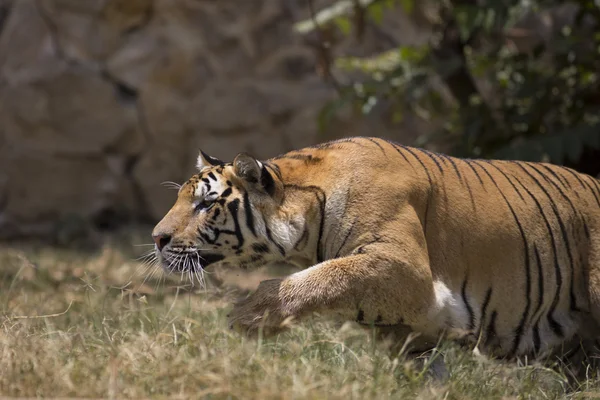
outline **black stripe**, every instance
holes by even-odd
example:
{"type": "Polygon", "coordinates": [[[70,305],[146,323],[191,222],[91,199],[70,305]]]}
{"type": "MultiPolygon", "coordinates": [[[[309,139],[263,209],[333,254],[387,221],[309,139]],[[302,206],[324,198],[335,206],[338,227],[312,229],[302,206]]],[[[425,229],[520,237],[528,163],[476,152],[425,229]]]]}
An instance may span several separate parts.
{"type": "Polygon", "coordinates": [[[252,246],[253,250],[257,253],[268,253],[269,251],[269,249],[267,245],[263,243],[254,243],[252,246]]]}
{"type": "Polygon", "coordinates": [[[492,298],[492,288],[488,288],[488,289],[485,293],[485,299],[483,300],[483,304],[481,307],[481,319],[479,322],[479,326],[480,330],[483,325],[485,319],[485,315],[487,312],[487,307],[490,303],[490,301],[492,298]]]}
{"type": "Polygon", "coordinates": [[[473,166],[474,165],[470,164],[476,160],[464,159],[462,160],[467,164],[478,179],[481,185],[485,187],[483,181],[481,177],[477,171],[473,166]]]}
{"type": "MultiPolygon", "coordinates": [[[[553,205],[554,211],[561,225],[561,229],[568,255],[570,267],[570,309],[573,311],[580,311],[576,304],[575,287],[575,267],[568,238],[568,235],[560,217],[556,205],[553,205]]],[[[536,168],[534,164],[526,163],[549,182],[553,184],[570,206],[575,216],[577,216],[585,223],[583,216],[575,207],[571,200],[555,182],[549,179],[536,168]]],[[[550,195],[544,190],[547,196],[550,195]]]]}
{"type": "Polygon", "coordinates": [[[270,229],[267,224],[266,226],[266,220],[265,222],[266,234],[269,241],[275,245],[283,256],[285,256],[285,251],[284,247],[273,239],[272,234],[270,229]]]}
{"type": "MultiPolygon", "coordinates": [[[[337,241],[344,232],[344,226],[342,225],[342,221],[338,221],[338,227],[335,229],[329,229],[328,236],[324,238],[325,242],[330,244],[330,246],[325,246],[329,249],[333,250],[333,246],[337,243],[337,241]],[[333,235],[333,238],[330,237],[333,235]]],[[[342,197],[345,199],[343,209],[338,211],[338,215],[342,216],[346,216],[348,213],[348,204],[352,203],[351,198],[351,189],[354,183],[352,175],[350,178],[350,182],[346,185],[345,192],[342,197]]]]}
{"type": "Polygon", "coordinates": [[[275,192],[275,182],[273,178],[264,165],[262,165],[260,180],[262,186],[268,195],[273,196],[275,192]]]}
{"type": "Polygon", "coordinates": [[[583,226],[585,235],[587,240],[591,239],[590,238],[590,232],[588,227],[587,222],[584,217],[583,222],[583,226]]]}
{"type": "MultiPolygon", "coordinates": [[[[574,270],[575,268],[568,234],[565,225],[559,212],[556,204],[544,186],[530,173],[521,164],[517,164],[526,172],[527,175],[531,177],[545,194],[549,201],[552,209],[559,224],[561,232],[567,253],[570,269],[570,309],[573,311],[580,311],[576,303],[576,300],[574,284],[574,270]]],[[[573,210],[577,216],[577,212],[573,206],[573,210]]],[[[538,170],[534,168],[534,170],[538,170]]]]}
{"type": "Polygon", "coordinates": [[[420,151],[429,157],[436,165],[442,175],[444,174],[444,171],[441,165],[435,156],[437,156],[435,154],[426,150],[422,149],[418,149],[416,150],[420,151]]]}
{"type": "Polygon", "coordinates": [[[444,168],[446,166],[446,162],[448,157],[442,154],[431,151],[428,150],[428,152],[435,156],[437,159],[441,160],[441,164],[443,165],[444,168]]]}
{"type": "Polygon", "coordinates": [[[306,222],[305,223],[303,228],[303,232],[301,236],[294,245],[294,247],[293,248],[298,251],[300,251],[303,249],[299,249],[300,244],[306,240],[308,239],[309,232],[308,229],[306,222]]]}
{"type": "Polygon", "coordinates": [[[411,148],[401,145],[400,145],[403,149],[409,152],[420,164],[424,170],[426,174],[428,180],[429,186],[429,192],[426,204],[426,207],[424,215],[424,233],[426,237],[428,216],[429,206],[430,206],[431,196],[433,188],[433,182],[429,171],[423,162],[415,153],[411,148]]]}
{"type": "MultiPolygon", "coordinates": [[[[522,338],[527,318],[529,314],[531,303],[531,270],[529,252],[529,245],[522,225],[516,213],[507,198],[486,168],[480,165],[483,170],[494,183],[509,209],[515,221],[519,231],[523,245],[525,267],[526,289],[525,288],[526,301],[525,308],[520,321],[515,331],[515,335],[511,352],[513,355],[516,354],[519,345],[522,338]]],[[[500,171],[509,183],[514,187],[514,185],[506,175],[500,171]]]]}
{"type": "Polygon", "coordinates": [[[453,158],[453,157],[448,156],[444,155],[440,155],[443,159],[448,160],[451,164],[456,173],[459,180],[460,181],[462,182],[462,176],[453,158]]]}
{"type": "Polygon", "coordinates": [[[469,315],[469,322],[468,329],[469,331],[473,330],[474,326],[474,318],[475,318],[473,310],[467,299],[466,294],[466,290],[468,278],[465,278],[462,285],[461,292],[462,299],[469,315]]]}
{"type": "Polygon", "coordinates": [[[549,234],[554,256],[554,266],[556,278],[556,293],[547,316],[548,321],[551,328],[558,337],[563,337],[563,330],[561,325],[555,320],[553,315],[560,298],[562,283],[562,276],[558,259],[558,251],[555,237],[548,219],[545,214],[541,205],[537,199],[523,184],[515,175],[515,179],[534,201],[544,221],[549,234]]]}
{"type": "Polygon", "coordinates": [[[525,200],[521,193],[517,188],[514,183],[510,180],[506,173],[497,166],[492,163],[492,162],[488,160],[483,160],[489,165],[497,170],[500,174],[504,176],[504,177],[509,183],[510,184],[521,199],[522,201],[526,201],[525,200]]]}
{"type": "Polygon", "coordinates": [[[492,288],[491,287],[487,290],[482,307],[480,320],[478,332],[482,330],[485,323],[487,308],[491,299],[492,292],[492,288]]]}
{"type": "Polygon", "coordinates": [[[561,167],[562,169],[563,170],[569,173],[580,183],[581,187],[585,189],[587,187],[588,190],[591,191],[599,207],[600,207],[600,199],[596,193],[588,182],[581,179],[578,173],[575,172],[570,169],[565,167],[561,167]]]}
{"type": "Polygon", "coordinates": [[[545,164],[541,163],[540,164],[536,164],[543,168],[549,173],[555,177],[566,189],[571,189],[571,185],[569,183],[567,179],[557,173],[551,168],[545,164]]]}
{"type": "Polygon", "coordinates": [[[298,190],[303,191],[312,192],[316,197],[319,203],[320,213],[320,217],[319,230],[317,242],[317,261],[321,263],[324,259],[322,244],[322,238],[324,230],[325,218],[325,210],[327,198],[325,193],[323,189],[317,186],[312,185],[308,186],[304,186],[289,184],[284,185],[284,189],[298,190]]]}
{"type": "Polygon", "coordinates": [[[535,324],[534,328],[533,326],[533,334],[534,348],[535,354],[538,354],[540,350],[541,345],[541,341],[538,324],[535,324]]]}
{"type": "Polygon", "coordinates": [[[229,187],[223,191],[221,195],[221,197],[227,197],[232,194],[232,189],[233,188],[229,187]]]}
{"type": "Polygon", "coordinates": [[[217,180],[216,177],[212,171],[208,173],[209,178],[211,178],[211,179],[216,181],[217,180]]]}
{"type": "Polygon", "coordinates": [[[324,257],[321,243],[324,230],[325,216],[325,209],[326,197],[323,191],[321,191],[322,199],[318,194],[317,197],[319,201],[320,209],[320,220],[318,237],[317,244],[317,260],[320,262],[324,260],[324,257]]]}
{"type": "Polygon", "coordinates": [[[361,139],[361,137],[350,137],[352,138],[347,138],[334,140],[329,142],[322,143],[307,147],[307,148],[314,149],[326,149],[334,146],[335,145],[346,143],[349,143],[357,145],[362,147],[364,146],[353,139],[361,139]]]}
{"type": "MultiPolygon", "coordinates": [[[[499,189],[499,187],[496,181],[485,167],[480,164],[480,161],[483,162],[487,162],[487,160],[474,160],[469,161],[476,166],[480,167],[485,173],[496,187],[497,188],[499,189]]],[[[500,189],[499,191],[502,193],[500,189]]]]}
{"type": "Polygon", "coordinates": [[[244,238],[241,229],[238,218],[238,214],[239,204],[240,203],[239,199],[235,199],[228,204],[227,205],[229,211],[232,216],[234,223],[234,232],[236,237],[238,241],[238,245],[233,247],[235,249],[239,249],[243,246],[244,242],[244,238]]]}
{"type": "Polygon", "coordinates": [[[469,194],[470,199],[473,210],[476,211],[476,207],[475,200],[471,187],[469,181],[469,179],[465,179],[464,182],[466,184],[467,190],[469,194]]]}
{"type": "Polygon", "coordinates": [[[485,342],[488,343],[492,337],[492,336],[496,337],[496,329],[495,325],[496,325],[497,312],[498,311],[494,310],[491,315],[490,322],[487,327],[486,332],[485,338],[486,338],[485,342]]]}
{"type": "Polygon", "coordinates": [[[588,180],[591,180],[593,185],[596,190],[595,189],[594,193],[599,193],[600,195],[600,186],[599,182],[595,178],[588,175],[584,176],[590,179],[588,180]]]}
{"type": "Polygon", "coordinates": [[[586,187],[586,186],[580,177],[578,173],[574,171],[569,168],[563,166],[559,166],[559,168],[563,171],[567,172],[573,176],[579,183],[582,188],[585,189],[586,187]]]}
{"type": "Polygon", "coordinates": [[[280,168],[277,164],[271,163],[265,163],[266,166],[272,169],[280,181],[283,181],[280,168]]]}
{"type": "Polygon", "coordinates": [[[198,228],[197,231],[197,233],[202,240],[203,241],[206,243],[210,244],[214,244],[214,240],[213,240],[207,235],[198,228]]]}
{"type": "Polygon", "coordinates": [[[254,216],[253,216],[248,192],[245,192],[243,198],[245,214],[246,219],[246,223],[251,232],[255,237],[257,236],[255,228],[254,216]]]}
{"type": "Polygon", "coordinates": [[[357,219],[356,217],[350,228],[347,232],[334,258],[338,258],[342,249],[343,249],[347,242],[354,228],[357,219]]]}
{"type": "Polygon", "coordinates": [[[381,144],[377,142],[374,138],[367,137],[363,139],[365,139],[373,143],[378,146],[383,153],[386,154],[384,149],[381,145],[381,144]]]}
{"type": "Polygon", "coordinates": [[[560,186],[557,185],[554,181],[550,179],[544,174],[539,170],[537,169],[536,164],[531,163],[527,163],[528,166],[532,168],[544,179],[549,183],[553,185],[559,192],[563,198],[567,201],[571,208],[573,212],[576,216],[580,215],[580,214],[575,207],[571,200],[565,193],[560,186]]]}
{"type": "Polygon", "coordinates": [[[398,153],[414,170],[414,166],[413,165],[406,156],[401,150],[401,146],[397,144],[392,141],[384,139],[381,140],[383,140],[390,144],[398,153]]]}
{"type": "Polygon", "coordinates": [[[201,152],[200,150],[201,154],[208,163],[214,166],[220,166],[224,165],[224,162],[214,157],[208,155],[202,151],[201,152]]]}
{"type": "Polygon", "coordinates": [[[378,243],[383,243],[385,242],[382,237],[378,234],[373,234],[373,238],[370,242],[365,243],[354,250],[352,254],[362,254],[366,252],[365,248],[371,245],[380,242],[378,243]]]}
{"type": "Polygon", "coordinates": [[[400,145],[400,147],[409,152],[420,164],[424,170],[427,176],[430,187],[434,186],[433,185],[432,179],[429,171],[426,166],[423,162],[415,153],[412,148],[402,145],[400,145]]]}
{"type": "Polygon", "coordinates": [[[543,268],[537,244],[534,243],[534,247],[535,259],[537,264],[538,280],[538,304],[533,314],[533,318],[539,319],[539,317],[535,318],[540,312],[543,305],[544,289],[544,283],[543,268]]]}

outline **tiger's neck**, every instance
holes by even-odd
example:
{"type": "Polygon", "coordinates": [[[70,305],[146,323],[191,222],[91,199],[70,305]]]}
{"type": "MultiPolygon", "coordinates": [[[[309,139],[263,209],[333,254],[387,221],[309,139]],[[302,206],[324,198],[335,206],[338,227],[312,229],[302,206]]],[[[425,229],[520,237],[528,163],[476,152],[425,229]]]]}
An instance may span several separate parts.
{"type": "Polygon", "coordinates": [[[283,183],[284,196],[279,214],[272,222],[272,232],[284,249],[284,254],[285,261],[300,267],[306,268],[324,260],[325,256],[324,231],[325,226],[327,194],[325,189],[319,185],[316,179],[311,179],[312,174],[306,174],[298,173],[298,168],[294,168],[294,165],[287,162],[276,162],[279,180],[283,183]]]}

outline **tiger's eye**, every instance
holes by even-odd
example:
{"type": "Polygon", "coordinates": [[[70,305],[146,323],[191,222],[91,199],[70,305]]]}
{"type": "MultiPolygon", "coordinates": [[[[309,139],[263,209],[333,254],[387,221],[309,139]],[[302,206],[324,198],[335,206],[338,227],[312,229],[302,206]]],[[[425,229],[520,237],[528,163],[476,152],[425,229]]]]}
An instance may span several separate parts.
{"type": "Polygon", "coordinates": [[[202,202],[198,203],[198,204],[195,208],[196,211],[207,210],[213,207],[215,204],[214,200],[210,200],[204,199],[202,202]]]}

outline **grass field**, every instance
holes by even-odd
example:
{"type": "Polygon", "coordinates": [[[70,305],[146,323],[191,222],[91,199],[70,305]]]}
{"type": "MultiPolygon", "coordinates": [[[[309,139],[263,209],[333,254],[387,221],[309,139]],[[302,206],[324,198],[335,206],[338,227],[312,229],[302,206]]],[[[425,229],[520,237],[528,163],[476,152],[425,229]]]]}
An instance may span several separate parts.
{"type": "Polygon", "coordinates": [[[32,244],[0,246],[0,302],[2,310],[0,337],[0,395],[14,397],[176,398],[260,399],[281,398],[338,398],[353,399],[418,398],[422,399],[585,398],[600,397],[598,382],[585,382],[569,389],[565,375],[547,368],[481,360],[450,343],[442,343],[433,358],[435,367],[445,364],[447,378],[435,381],[429,372],[431,363],[426,361],[414,362],[390,352],[385,342],[376,339],[373,331],[350,323],[342,324],[315,317],[273,338],[247,339],[227,329],[226,316],[231,301],[236,295],[236,286],[252,287],[261,279],[260,273],[250,276],[230,275],[227,286],[210,285],[206,291],[177,280],[161,280],[157,274],[142,285],[144,265],[134,259],[150,248],[137,245],[148,241],[137,233],[123,233],[109,237],[96,251],[77,251],[32,244]]]}

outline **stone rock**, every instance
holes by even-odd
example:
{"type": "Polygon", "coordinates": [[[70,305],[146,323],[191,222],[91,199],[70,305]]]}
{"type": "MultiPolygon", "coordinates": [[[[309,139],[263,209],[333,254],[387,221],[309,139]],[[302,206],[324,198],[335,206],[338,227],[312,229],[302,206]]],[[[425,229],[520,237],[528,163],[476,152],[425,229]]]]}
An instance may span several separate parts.
{"type": "Polygon", "coordinates": [[[5,126],[7,140],[16,143],[32,152],[69,156],[76,153],[99,154],[122,143],[121,139],[125,135],[130,135],[134,140],[137,134],[137,120],[135,108],[119,101],[118,93],[114,85],[96,74],[71,66],[66,72],[25,84],[14,85],[4,88],[0,94],[0,100],[5,104],[7,117],[1,122],[5,126]]]}
{"type": "Polygon", "coordinates": [[[170,56],[166,46],[159,33],[155,29],[150,28],[137,31],[129,35],[124,39],[122,45],[106,60],[106,71],[113,77],[133,88],[138,89],[146,82],[150,79],[151,74],[162,67],[167,63],[170,56]]]}
{"type": "Polygon", "coordinates": [[[44,14],[47,21],[53,26],[54,36],[66,58],[99,68],[109,55],[113,53],[120,45],[123,36],[145,25],[151,17],[153,10],[153,0],[46,0],[38,5],[38,9],[44,14]]]}
{"type": "MultiPolygon", "coordinates": [[[[306,4],[297,0],[209,1],[165,0],[0,0],[0,235],[53,233],[57,223],[71,216],[102,225],[98,220],[115,213],[156,223],[174,202],[176,193],[160,186],[163,181],[183,182],[192,174],[199,149],[227,161],[243,150],[265,160],[292,149],[348,135],[374,135],[398,138],[414,136],[414,120],[395,127],[381,121],[387,110],[364,120],[350,113],[340,113],[325,132],[318,132],[317,118],[323,106],[337,95],[331,86],[317,77],[314,49],[292,30],[293,20],[307,16],[306,4]]],[[[386,48],[380,32],[369,32],[363,45],[347,38],[336,51],[356,54],[386,48]]],[[[391,20],[382,25],[383,33],[402,40],[402,34],[391,20]]],[[[410,41],[420,34],[416,29],[409,34],[410,41]]]]}
{"type": "Polygon", "coordinates": [[[305,46],[297,45],[283,48],[277,50],[259,63],[256,68],[256,71],[259,76],[267,78],[273,76],[280,76],[286,80],[295,81],[301,80],[307,76],[314,74],[315,67],[314,56],[314,51],[305,46]]]}
{"type": "Polygon", "coordinates": [[[136,164],[133,174],[140,196],[138,207],[142,207],[148,213],[147,217],[153,222],[158,222],[166,212],[173,205],[176,198],[176,191],[162,186],[161,183],[168,181],[172,181],[180,183],[193,174],[192,169],[186,176],[180,154],[180,152],[176,152],[171,149],[155,147],[144,153],[136,164]]]}
{"type": "Polygon", "coordinates": [[[35,0],[21,0],[14,2],[9,11],[1,31],[0,42],[0,88],[5,84],[17,85],[23,82],[31,82],[43,77],[50,77],[62,73],[67,67],[66,63],[56,56],[56,47],[51,35],[51,32],[38,11],[35,0]],[[27,29],[22,28],[27,25],[27,29]]]}
{"type": "Polygon", "coordinates": [[[117,199],[121,199],[128,185],[124,177],[114,173],[108,168],[106,160],[100,155],[93,157],[57,157],[39,152],[30,152],[14,148],[10,154],[4,154],[0,164],[9,189],[5,194],[5,206],[1,209],[0,228],[0,237],[4,237],[44,233],[50,232],[58,221],[71,215],[77,215],[88,219],[101,210],[112,207],[117,199]]]}
{"type": "Polygon", "coordinates": [[[182,91],[172,90],[173,86],[158,84],[148,84],[140,91],[139,106],[142,117],[141,121],[147,140],[147,144],[138,161],[133,168],[133,178],[138,186],[140,197],[144,198],[146,203],[142,205],[153,219],[159,218],[170,206],[174,198],[173,193],[160,186],[161,182],[168,181],[180,182],[187,178],[190,174],[185,171],[195,164],[189,162],[187,155],[192,132],[189,123],[191,108],[182,91]]]}

